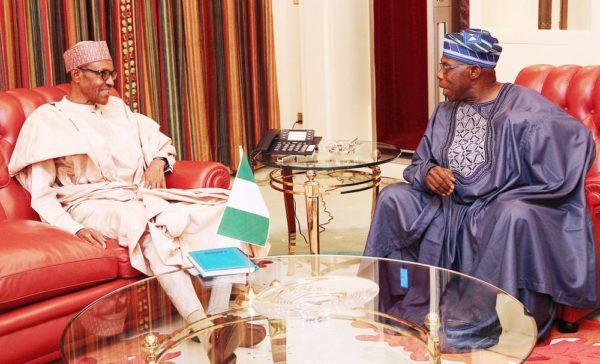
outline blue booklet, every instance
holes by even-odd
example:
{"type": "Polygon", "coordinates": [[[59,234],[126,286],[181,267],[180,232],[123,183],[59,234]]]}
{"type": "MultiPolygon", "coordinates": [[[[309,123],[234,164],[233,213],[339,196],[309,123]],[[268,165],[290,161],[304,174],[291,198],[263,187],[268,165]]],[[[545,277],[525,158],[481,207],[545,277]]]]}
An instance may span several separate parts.
{"type": "Polygon", "coordinates": [[[258,266],[248,259],[246,254],[236,247],[221,248],[191,251],[188,256],[190,261],[203,277],[209,277],[234,274],[247,273],[257,270],[258,266]]]}

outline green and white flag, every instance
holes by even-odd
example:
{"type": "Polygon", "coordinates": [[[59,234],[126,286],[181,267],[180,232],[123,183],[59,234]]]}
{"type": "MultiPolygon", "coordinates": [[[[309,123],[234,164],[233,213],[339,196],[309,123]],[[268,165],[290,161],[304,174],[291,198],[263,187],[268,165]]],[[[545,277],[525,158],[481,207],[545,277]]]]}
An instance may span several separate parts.
{"type": "Polygon", "coordinates": [[[241,159],[229,198],[227,203],[218,229],[217,234],[239,240],[251,244],[262,246],[266,245],[270,222],[269,214],[264,200],[256,182],[247,158],[241,150],[241,159]]]}

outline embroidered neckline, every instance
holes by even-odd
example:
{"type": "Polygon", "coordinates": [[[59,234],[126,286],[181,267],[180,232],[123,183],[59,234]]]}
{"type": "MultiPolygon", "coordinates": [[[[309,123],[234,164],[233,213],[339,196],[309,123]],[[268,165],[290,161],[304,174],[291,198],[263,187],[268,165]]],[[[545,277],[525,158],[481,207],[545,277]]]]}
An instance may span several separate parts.
{"type": "Polygon", "coordinates": [[[492,103],[487,116],[482,115],[487,121],[487,130],[484,144],[485,156],[485,162],[481,164],[471,172],[469,177],[465,177],[458,172],[457,177],[464,185],[478,180],[482,175],[489,171],[489,168],[495,164],[495,160],[493,150],[494,132],[493,121],[499,106],[503,104],[507,94],[513,84],[509,83],[504,83],[498,95],[495,99],[485,103],[479,104],[471,104],[458,102],[454,102],[449,117],[451,118],[450,127],[442,151],[442,157],[443,165],[448,166],[450,162],[448,154],[455,137],[457,110],[461,106],[477,110],[473,105],[482,105],[489,106],[488,103],[492,103]]]}
{"type": "Polygon", "coordinates": [[[62,100],[58,103],[63,105],[66,107],[75,109],[80,111],[89,112],[93,113],[100,110],[99,106],[96,104],[92,105],[76,103],[69,100],[65,95],[62,100]]]}

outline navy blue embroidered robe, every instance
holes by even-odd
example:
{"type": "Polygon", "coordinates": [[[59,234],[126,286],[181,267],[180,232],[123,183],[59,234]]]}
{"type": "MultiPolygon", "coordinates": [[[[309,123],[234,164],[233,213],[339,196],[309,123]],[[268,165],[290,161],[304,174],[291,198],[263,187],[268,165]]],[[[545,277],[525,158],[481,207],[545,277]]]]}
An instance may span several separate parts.
{"type": "Polygon", "coordinates": [[[522,289],[550,295],[555,302],[581,308],[593,308],[596,304],[596,264],[591,221],[587,210],[584,189],[585,175],[595,156],[594,141],[586,127],[535,91],[517,85],[505,84],[494,102],[472,105],[459,102],[446,102],[439,105],[432,117],[410,165],[404,172],[404,178],[410,183],[397,183],[381,190],[364,255],[408,260],[453,269],[484,280],[517,297],[522,289]],[[426,190],[423,183],[428,172],[434,165],[452,169],[456,180],[454,193],[447,197],[441,197],[426,190]]]}

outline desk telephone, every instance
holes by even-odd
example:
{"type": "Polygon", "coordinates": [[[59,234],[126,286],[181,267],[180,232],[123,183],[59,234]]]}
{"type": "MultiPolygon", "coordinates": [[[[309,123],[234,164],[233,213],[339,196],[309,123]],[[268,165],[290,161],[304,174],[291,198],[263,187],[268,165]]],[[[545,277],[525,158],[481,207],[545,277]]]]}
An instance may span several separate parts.
{"type": "Polygon", "coordinates": [[[255,148],[254,153],[260,152],[265,153],[287,155],[309,155],[313,153],[321,139],[321,137],[315,137],[313,129],[269,129],[265,135],[261,139],[255,148]]]}

